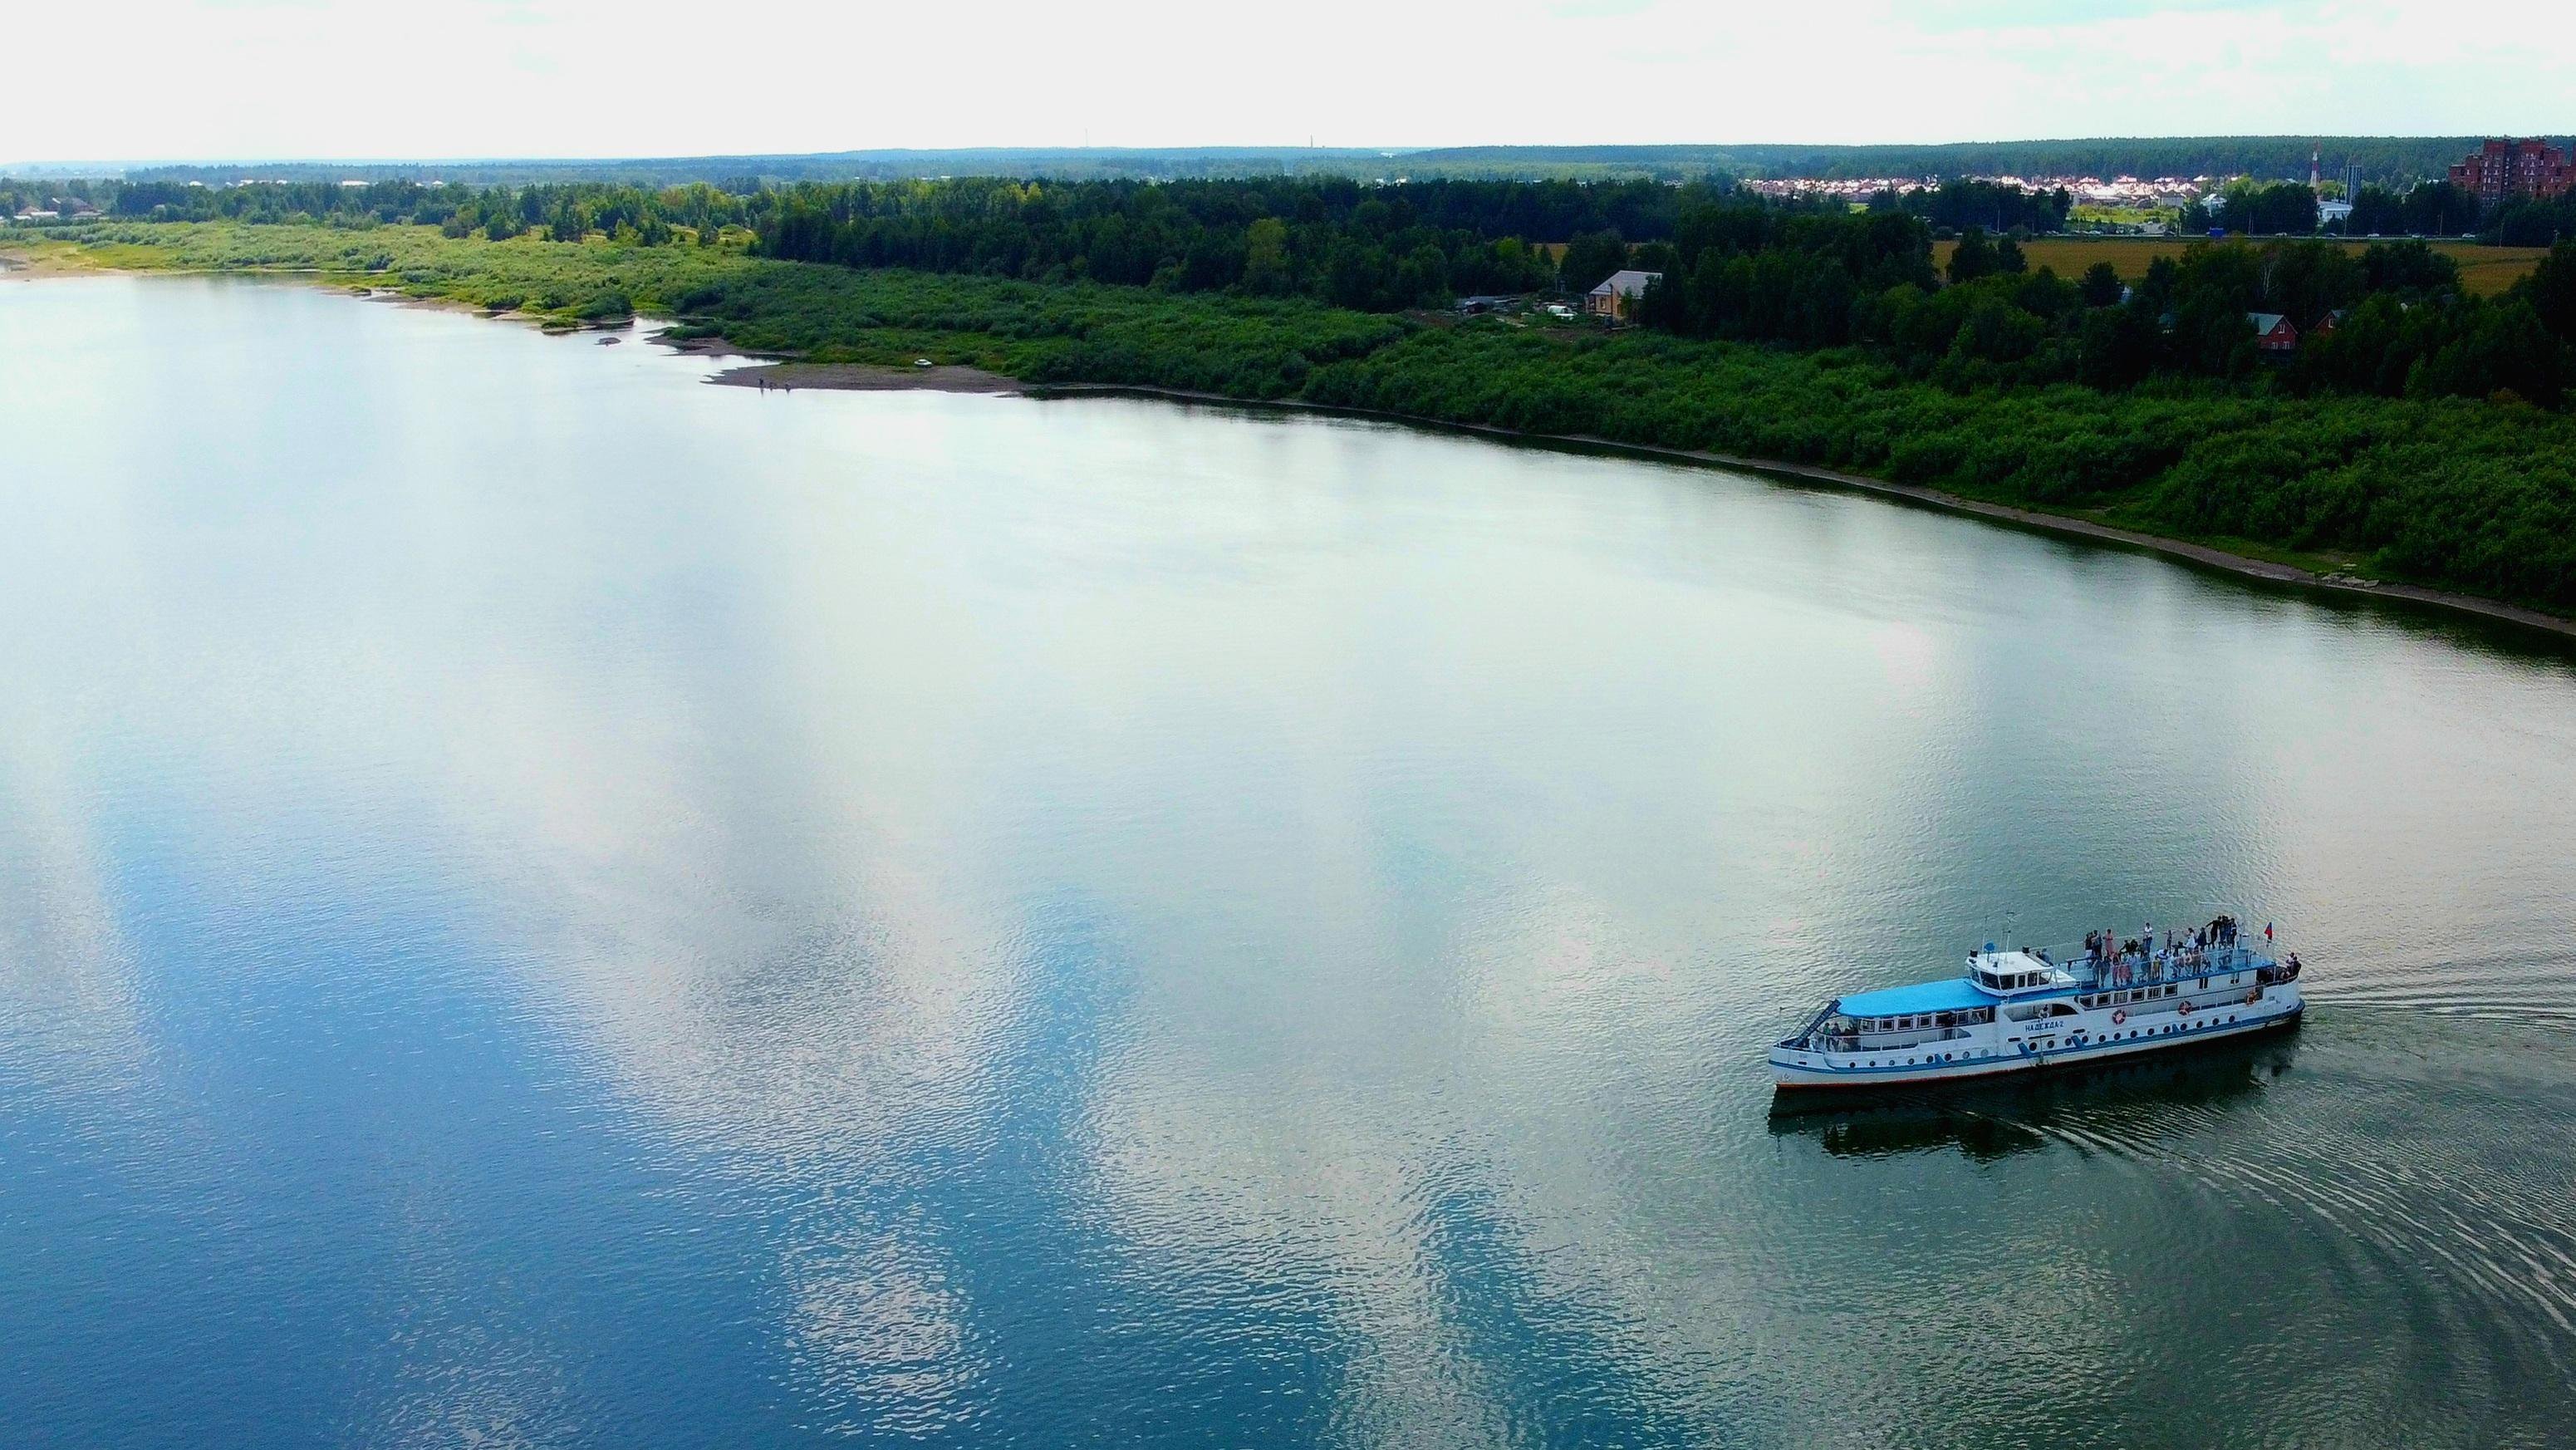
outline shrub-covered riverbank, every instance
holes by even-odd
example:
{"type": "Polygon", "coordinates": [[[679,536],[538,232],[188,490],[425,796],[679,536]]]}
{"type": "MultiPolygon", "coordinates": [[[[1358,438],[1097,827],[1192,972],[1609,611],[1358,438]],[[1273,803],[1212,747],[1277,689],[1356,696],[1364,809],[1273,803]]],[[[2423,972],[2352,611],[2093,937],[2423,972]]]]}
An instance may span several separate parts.
{"type": "Polygon", "coordinates": [[[2278,395],[2256,386],[2158,380],[2116,394],[2073,385],[1960,390],[1913,378],[1854,349],[1792,352],[1745,344],[1359,313],[1308,302],[846,268],[751,258],[734,247],[663,247],[446,237],[430,227],[335,228],[224,223],[120,223],[51,233],[87,261],[116,267],[319,272],[490,309],[575,319],[651,312],[750,349],[829,361],[902,362],[923,354],[1036,382],[1127,384],[1376,410],[1418,418],[1814,464],[2279,557],[2576,615],[2576,419],[2511,401],[2278,395]]]}

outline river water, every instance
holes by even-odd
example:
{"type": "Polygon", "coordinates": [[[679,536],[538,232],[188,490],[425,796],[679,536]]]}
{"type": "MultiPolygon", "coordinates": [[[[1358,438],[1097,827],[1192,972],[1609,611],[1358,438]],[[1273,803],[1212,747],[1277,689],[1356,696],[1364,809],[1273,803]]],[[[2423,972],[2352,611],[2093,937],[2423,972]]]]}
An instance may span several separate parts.
{"type": "Polygon", "coordinates": [[[1360,423],[1120,401],[712,388],[702,361],[279,284],[82,278],[0,284],[0,1416],[25,1446],[792,1445],[2466,1445],[2566,1443],[2576,1390],[2576,666],[2546,646],[1843,493],[1360,423]],[[2234,903],[2304,955],[2312,1010],[2295,1037],[2097,1076],[1811,1112],[1776,1111],[1761,1052],[1830,992],[1942,975],[1975,943],[2202,920],[2234,903]]]}

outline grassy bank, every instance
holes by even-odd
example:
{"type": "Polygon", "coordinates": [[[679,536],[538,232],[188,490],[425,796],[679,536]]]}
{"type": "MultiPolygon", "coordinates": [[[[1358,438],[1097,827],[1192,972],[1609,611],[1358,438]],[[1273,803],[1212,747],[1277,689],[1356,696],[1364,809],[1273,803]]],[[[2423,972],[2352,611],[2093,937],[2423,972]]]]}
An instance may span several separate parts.
{"type": "Polygon", "coordinates": [[[922,354],[1034,381],[1139,385],[1374,410],[1424,419],[1766,458],[1847,471],[2283,559],[2576,615],[2576,419],[2502,401],[2276,396],[2262,390],[2169,380],[2114,394],[2077,387],[1957,391],[1909,378],[1853,349],[1797,353],[1631,332],[1615,336],[1355,313],[1308,302],[840,268],[750,258],[731,248],[448,239],[427,228],[338,229],[213,223],[100,225],[48,246],[105,266],[312,271],[483,307],[571,319],[648,311],[754,349],[829,361],[902,362],[922,354]]]}

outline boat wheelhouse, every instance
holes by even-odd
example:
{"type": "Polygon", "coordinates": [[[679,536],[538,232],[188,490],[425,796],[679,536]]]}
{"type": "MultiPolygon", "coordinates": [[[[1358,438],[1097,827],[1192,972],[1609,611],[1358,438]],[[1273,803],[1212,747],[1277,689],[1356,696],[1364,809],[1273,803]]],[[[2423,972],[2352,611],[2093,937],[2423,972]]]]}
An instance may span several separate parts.
{"type": "Polygon", "coordinates": [[[2291,1025],[2303,1011],[2297,955],[2274,956],[2269,925],[2259,940],[2248,937],[2230,915],[2192,931],[2120,941],[2114,933],[2094,933],[2075,949],[2018,948],[1972,952],[1958,977],[1844,995],[1829,1002],[1768,1054],[1776,1084],[1784,1088],[1865,1086],[1983,1078],[2078,1062],[2100,1061],[2291,1025]]]}

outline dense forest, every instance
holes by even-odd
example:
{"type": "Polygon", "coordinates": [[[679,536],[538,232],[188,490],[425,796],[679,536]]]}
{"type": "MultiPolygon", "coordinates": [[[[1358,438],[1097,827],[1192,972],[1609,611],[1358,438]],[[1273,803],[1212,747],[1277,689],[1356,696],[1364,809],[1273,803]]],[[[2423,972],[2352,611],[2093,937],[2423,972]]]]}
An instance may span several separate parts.
{"type": "MultiPolygon", "coordinates": [[[[1722,195],[1716,188],[1617,183],[1428,181],[1398,188],[1366,186],[1342,179],[1100,184],[1069,187],[967,179],[943,183],[854,184],[802,187],[780,194],[775,216],[761,221],[759,251],[784,259],[1158,286],[1176,290],[1312,296],[1365,311],[1439,305],[1454,295],[1527,292],[1555,285],[1557,268],[1537,243],[1604,234],[1635,242],[1669,237],[1682,211],[1722,195]]],[[[1567,279],[1588,288],[1598,276],[1567,279]]]]}
{"type": "MultiPolygon", "coordinates": [[[[2016,243],[1970,223],[1942,276],[1931,267],[1934,221],[2063,211],[2064,197],[1961,181],[1861,213],[1770,205],[1710,187],[1443,182],[1377,189],[1335,179],[1044,186],[982,181],[797,187],[759,221],[759,253],[788,260],[1316,299],[1363,312],[1432,307],[1460,293],[1517,293],[1556,284],[1579,293],[1622,266],[1661,274],[1637,313],[1643,325],[1684,335],[1823,347],[1868,344],[1912,373],[1961,388],[2075,382],[2116,390],[2168,373],[2285,387],[2484,397],[2497,391],[2555,406],[2576,370],[2567,351],[2576,320],[2547,314],[2529,294],[2487,301],[2464,294],[2452,264],[2419,243],[2377,243],[2357,257],[2325,242],[2200,247],[2127,286],[2105,263],[2082,280],[2028,272],[2016,243]],[[2277,311],[2320,338],[2268,372],[2248,314],[2277,311]],[[1573,235],[1559,262],[1522,239],[1573,235]]],[[[2266,191],[2297,190],[2314,219],[2314,198],[2302,186],[2235,193],[2227,210],[2260,208],[2266,191]]]]}
{"type": "Polygon", "coordinates": [[[1869,207],[1874,211],[1903,211],[1923,218],[1934,228],[1945,231],[1974,227],[1997,233],[2019,230],[2029,234],[2062,231],[2074,201],[2064,189],[2038,191],[1986,180],[1952,178],[1935,187],[1901,193],[1882,191],[1873,197],[1869,207]]]}
{"type": "Polygon", "coordinates": [[[2392,396],[2508,396],[2542,406],[2560,406],[2576,376],[2576,243],[2561,243],[2525,282],[2501,298],[2477,298],[2460,289],[2456,265],[2419,241],[2373,243],[2358,253],[2315,240],[2195,246],[2126,283],[2106,261],[2073,279],[2029,268],[2016,242],[1971,230],[1953,251],[1937,286],[1918,238],[1892,217],[1779,217],[1727,207],[1685,217],[1675,242],[1640,249],[1665,275],[1641,300],[1640,323],[1686,336],[1787,343],[1810,348],[1862,343],[1908,373],[1959,391],[2071,383],[2122,391],[2166,375],[2205,378],[2264,393],[2369,392],[2392,396]],[[2306,340],[2286,356],[2264,353],[2250,317],[2281,313],[2306,340]]]}

